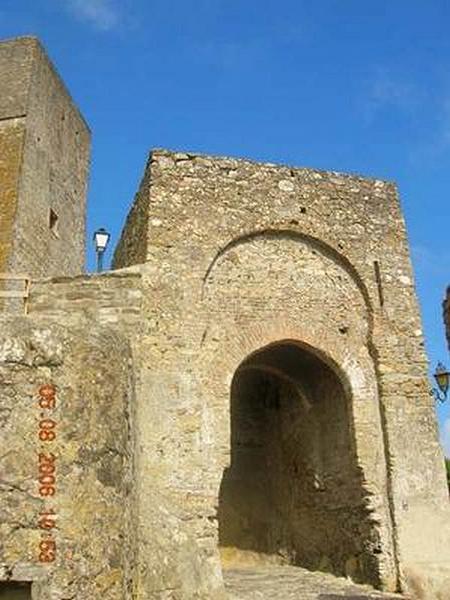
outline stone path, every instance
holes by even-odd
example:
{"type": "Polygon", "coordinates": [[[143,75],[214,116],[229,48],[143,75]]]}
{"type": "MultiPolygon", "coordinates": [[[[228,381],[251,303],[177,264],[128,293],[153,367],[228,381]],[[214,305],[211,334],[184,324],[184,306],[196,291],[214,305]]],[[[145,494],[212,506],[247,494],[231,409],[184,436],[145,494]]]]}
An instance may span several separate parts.
{"type": "Polygon", "coordinates": [[[344,578],[339,578],[323,573],[308,571],[299,567],[269,566],[259,566],[239,569],[230,568],[224,571],[224,576],[226,588],[230,595],[230,600],[338,600],[342,599],[353,600],[407,600],[403,595],[380,593],[367,586],[356,585],[344,578]]]}

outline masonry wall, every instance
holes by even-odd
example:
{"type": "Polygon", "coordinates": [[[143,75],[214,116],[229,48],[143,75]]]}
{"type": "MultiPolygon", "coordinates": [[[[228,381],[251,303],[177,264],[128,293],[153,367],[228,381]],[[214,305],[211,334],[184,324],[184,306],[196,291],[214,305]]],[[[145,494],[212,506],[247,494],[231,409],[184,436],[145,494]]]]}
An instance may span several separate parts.
{"type": "Polygon", "coordinates": [[[0,116],[2,120],[7,119],[24,117],[27,113],[34,57],[30,50],[34,43],[33,38],[19,38],[0,42],[0,73],[1,81],[0,106],[0,116]]]}
{"type": "Polygon", "coordinates": [[[126,333],[131,342],[138,338],[140,329],[142,296],[141,275],[139,269],[124,269],[97,275],[87,275],[74,278],[58,278],[34,281],[31,288],[29,307],[30,314],[75,327],[81,323],[94,323],[118,328],[122,333],[126,333]]]}
{"type": "MultiPolygon", "coordinates": [[[[248,355],[268,344],[285,339],[306,343],[336,363],[348,379],[355,399],[353,421],[358,460],[364,466],[375,512],[381,510],[384,534],[371,542],[380,559],[380,579],[386,590],[399,586],[426,595],[435,586],[445,587],[445,571],[449,564],[448,495],[433,403],[428,393],[427,364],[405,228],[394,184],[339,174],[220,158],[156,151],[151,158],[152,177],[147,203],[149,209],[147,260],[143,313],[145,317],[142,351],[151,369],[142,376],[146,402],[138,398],[138,439],[142,450],[136,459],[143,489],[150,489],[157,472],[162,494],[172,513],[189,525],[193,539],[199,539],[209,563],[217,570],[215,506],[222,471],[229,461],[230,384],[238,366],[248,355]],[[353,281],[367,314],[364,319],[347,314],[356,304],[336,294],[340,279],[353,281]],[[328,260],[329,267],[302,267],[302,252],[328,260]],[[427,535],[417,534],[418,521],[427,535]],[[293,255],[289,270],[282,269],[293,255]],[[331,275],[336,264],[342,272],[331,275]],[[149,463],[154,471],[149,478],[149,463]]],[[[140,493],[140,515],[151,513],[150,493],[140,493]]],[[[157,576],[148,572],[141,582],[145,591],[155,589],[157,576]]],[[[177,568],[170,560],[164,576],[175,585],[177,568]]],[[[144,561],[154,562],[153,550],[141,541],[144,561]]],[[[142,536],[150,540],[151,528],[142,516],[142,536]]]]}
{"type": "Polygon", "coordinates": [[[146,168],[144,175],[130,211],[127,217],[121,237],[115,249],[113,259],[113,268],[118,269],[132,265],[141,264],[145,263],[148,244],[148,224],[150,212],[149,205],[151,174],[151,164],[149,163],[146,168]]]}
{"type": "Polygon", "coordinates": [[[9,239],[6,262],[2,259],[3,267],[15,272],[24,272],[33,277],[60,275],[76,275],[84,270],[85,211],[90,145],[90,133],[83,119],[38,41],[33,38],[20,38],[0,43],[0,142],[5,150],[7,164],[0,167],[1,201],[6,210],[1,218],[0,228],[3,239],[9,239]],[[51,226],[50,210],[57,222],[51,226]]]}
{"type": "MultiPolygon", "coordinates": [[[[374,368],[364,342],[368,329],[368,317],[364,300],[351,275],[317,246],[295,236],[271,234],[244,241],[220,258],[206,281],[186,255],[179,261],[164,261],[156,274],[150,269],[144,275],[144,297],[143,312],[150,317],[145,320],[141,350],[151,368],[142,374],[145,395],[137,401],[139,449],[137,464],[143,490],[140,495],[141,535],[146,540],[153,538],[145,516],[152,512],[150,486],[160,489],[165,505],[199,543],[209,563],[218,567],[217,506],[222,478],[231,461],[230,434],[230,404],[231,382],[238,366],[252,353],[272,343],[285,340],[306,344],[341,366],[353,389],[352,419],[346,426],[356,432],[352,442],[357,448],[357,464],[364,474],[365,485],[356,491],[364,498],[372,520],[378,523],[373,539],[366,533],[364,545],[368,554],[344,550],[345,559],[320,543],[310,553],[308,566],[328,565],[335,572],[362,576],[363,580],[395,587],[396,579],[391,525],[388,513],[385,464],[379,459],[384,453],[374,368]],[[369,555],[376,564],[369,569],[363,568],[369,555]]],[[[149,572],[142,588],[142,596],[155,588],[157,582],[149,572]]],[[[156,562],[147,542],[146,549],[142,548],[142,562],[156,562]]],[[[279,488],[279,496],[288,496],[293,490],[279,488]]],[[[168,567],[177,573],[170,556],[168,567]]],[[[338,520],[334,519],[335,530],[339,530],[338,520]]],[[[347,496],[348,508],[353,502],[347,496]]],[[[284,548],[289,554],[289,541],[284,548]]]]}
{"type": "Polygon", "coordinates": [[[19,181],[25,132],[23,118],[7,118],[0,121],[0,180],[1,184],[0,191],[0,272],[9,271],[12,257],[13,231],[17,208],[18,192],[17,185],[19,181]]]}
{"type": "MultiPolygon", "coordinates": [[[[11,269],[13,238],[19,192],[19,183],[21,171],[25,133],[25,124],[33,62],[31,53],[27,44],[12,41],[7,43],[0,43],[0,273],[11,269]]],[[[1,290],[4,282],[0,282],[1,290]]]]}
{"type": "Polygon", "coordinates": [[[3,318],[0,339],[0,452],[1,458],[0,581],[32,582],[32,597],[37,600],[61,598],[125,600],[131,598],[134,563],[133,503],[132,422],[133,377],[129,344],[117,331],[96,326],[69,328],[51,321],[19,317],[9,320],[3,318]],[[49,396],[48,388],[56,388],[56,396],[49,396]]]}
{"type": "MultiPolygon", "coordinates": [[[[219,549],[221,487],[233,462],[233,381],[242,364],[280,344],[294,345],[317,360],[326,374],[322,387],[316,387],[315,366],[305,362],[295,382],[304,401],[318,407],[302,411],[282,386],[279,401],[288,410],[276,420],[278,434],[271,437],[272,455],[263,458],[280,490],[279,507],[302,530],[310,516],[294,502],[301,493],[311,499],[317,486],[323,489],[317,528],[313,549],[295,546],[284,528],[272,530],[282,543],[255,549],[257,561],[310,561],[309,568],[325,568],[370,582],[390,591],[400,587],[418,598],[446,597],[449,564],[448,494],[432,399],[429,395],[423,340],[404,226],[395,186],[378,180],[235,160],[158,151],[152,155],[150,185],[141,188],[135,226],[144,233],[135,239],[126,228],[121,262],[146,261],[145,265],[100,275],[33,282],[29,320],[2,323],[2,400],[5,411],[5,443],[14,450],[3,459],[14,479],[3,495],[13,500],[4,519],[7,544],[2,578],[42,580],[35,589],[43,598],[50,585],[56,594],[88,597],[124,598],[132,586],[136,600],[172,598],[224,599],[222,569],[244,561],[241,541],[222,559],[219,549]],[[75,402],[62,434],[63,480],[61,504],[66,526],[79,523],[78,532],[62,529],[62,549],[75,539],[75,558],[44,575],[32,553],[39,538],[33,520],[41,501],[34,491],[32,446],[23,447],[23,440],[32,440],[32,390],[49,376],[62,388],[62,408],[75,402]],[[305,431],[301,426],[320,406],[330,417],[305,431]],[[20,500],[26,507],[26,523],[14,532],[12,522],[20,500]],[[133,497],[126,486],[131,441],[134,455],[133,497]],[[308,447],[296,455],[289,443],[289,435],[301,435],[308,447]],[[307,478],[286,476],[301,460],[306,464],[307,478]],[[126,504],[133,510],[130,529],[120,516],[126,504]],[[123,553],[113,558],[118,538],[126,540],[123,553]],[[118,473],[124,487],[118,487],[104,475],[118,473]],[[331,454],[347,453],[340,462],[323,458],[331,454]],[[349,533],[353,542],[339,545],[338,537],[349,533]],[[336,404],[342,429],[333,427],[336,404]],[[361,510],[357,523],[344,517],[361,510]],[[319,534],[331,527],[335,539],[319,534]],[[285,428],[299,420],[303,422],[291,432],[285,428]],[[92,541],[84,534],[89,528],[95,533],[92,541]],[[83,561],[92,556],[92,572],[83,561]],[[90,497],[99,502],[91,512],[90,497]]],[[[293,377],[288,360],[270,363],[278,373],[280,365],[293,377]]]]}
{"type": "MultiPolygon", "coordinates": [[[[135,507],[134,530],[128,534],[130,540],[136,542],[135,569],[133,576],[136,598],[154,598],[159,600],[163,595],[174,593],[181,598],[222,598],[223,590],[220,574],[211,569],[190,528],[170,507],[159,482],[160,466],[148,460],[144,449],[140,447],[140,437],[136,430],[138,418],[150,418],[148,422],[142,424],[143,428],[154,428],[158,437],[158,420],[166,409],[162,403],[157,407],[154,414],[144,416],[135,412],[138,405],[145,406],[150,398],[145,383],[147,371],[155,367],[147,353],[147,345],[157,344],[156,338],[147,338],[147,343],[143,345],[144,316],[142,311],[144,295],[148,293],[148,269],[144,266],[95,275],[33,282],[30,300],[30,316],[49,323],[58,323],[73,327],[95,328],[101,324],[129,338],[132,355],[129,359],[133,373],[135,392],[133,442],[135,457],[145,472],[145,482],[151,481],[151,486],[143,485],[140,473],[134,476],[132,502],[135,507]],[[141,274],[146,273],[144,286],[141,274]],[[153,585],[147,585],[150,578],[153,585]]],[[[120,427],[121,420],[117,419],[115,426],[120,427]]],[[[162,384],[170,387],[170,380],[162,384]]],[[[107,354],[103,360],[108,361],[107,354]]]]}
{"type": "Polygon", "coordinates": [[[2,482],[0,488],[1,522],[0,581],[32,581],[33,599],[44,600],[51,597],[102,598],[125,600],[131,597],[136,576],[136,478],[133,465],[135,439],[133,417],[135,384],[139,377],[139,368],[132,346],[139,337],[141,291],[139,270],[128,270],[98,275],[33,281],[28,317],[11,318],[3,314],[0,341],[0,446],[2,482]],[[45,510],[54,510],[57,527],[52,533],[56,548],[54,561],[44,562],[39,544],[45,531],[39,525],[39,518],[45,510]],[[56,455],[56,476],[55,493],[42,495],[39,489],[39,457],[43,453],[56,455]],[[43,411],[39,404],[39,389],[48,383],[57,387],[56,409],[43,411]],[[56,439],[39,439],[39,423],[44,418],[56,422],[49,431],[56,432],[56,439]]]}

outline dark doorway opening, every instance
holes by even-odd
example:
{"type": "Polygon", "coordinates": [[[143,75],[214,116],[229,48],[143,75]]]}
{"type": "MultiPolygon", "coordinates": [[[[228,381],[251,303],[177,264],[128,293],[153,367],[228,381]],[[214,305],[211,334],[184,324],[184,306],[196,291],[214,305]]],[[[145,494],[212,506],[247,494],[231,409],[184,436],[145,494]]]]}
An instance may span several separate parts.
{"type": "Polygon", "coordinates": [[[223,474],[219,502],[219,541],[223,556],[233,556],[233,549],[250,552],[263,560],[270,559],[315,570],[324,570],[340,575],[351,575],[355,580],[378,584],[377,559],[366,549],[373,546],[374,530],[367,511],[361,473],[356,460],[352,422],[350,396],[335,371],[312,351],[292,342],[281,342],[264,348],[244,361],[236,371],[231,388],[231,465],[223,474]]]}
{"type": "Polygon", "coordinates": [[[31,582],[0,582],[0,600],[32,600],[31,591],[31,582]]]}

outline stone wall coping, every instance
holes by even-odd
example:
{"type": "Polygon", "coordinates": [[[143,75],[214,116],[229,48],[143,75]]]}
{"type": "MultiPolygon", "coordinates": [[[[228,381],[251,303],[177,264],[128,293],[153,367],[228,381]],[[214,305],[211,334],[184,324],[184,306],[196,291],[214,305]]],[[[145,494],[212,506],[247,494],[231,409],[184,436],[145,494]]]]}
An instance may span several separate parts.
{"type": "Polygon", "coordinates": [[[89,136],[91,135],[91,130],[85,118],[75,102],[64,81],[39,38],[33,35],[26,35],[20,36],[0,40],[0,47],[15,44],[20,44],[31,47],[35,51],[39,52],[46,61],[67,96],[71,101],[73,110],[75,111],[82,122],[89,136]]]}
{"type": "Polygon", "coordinates": [[[63,276],[48,278],[31,279],[33,284],[58,283],[64,283],[102,279],[115,278],[131,278],[140,279],[142,276],[142,265],[133,265],[133,266],[97,273],[84,273],[73,277],[63,276]]]}
{"type": "Polygon", "coordinates": [[[157,160],[158,156],[169,157],[176,161],[201,159],[212,161],[218,165],[228,163],[236,165],[247,165],[257,167],[266,167],[275,170],[283,171],[292,170],[299,173],[304,172],[321,175],[327,177],[338,177],[346,180],[372,182],[376,184],[382,184],[389,187],[397,188],[396,181],[367,176],[353,172],[344,172],[294,165],[282,162],[259,161],[251,158],[213,155],[185,150],[175,150],[155,147],[150,149],[148,161],[157,160]]]}

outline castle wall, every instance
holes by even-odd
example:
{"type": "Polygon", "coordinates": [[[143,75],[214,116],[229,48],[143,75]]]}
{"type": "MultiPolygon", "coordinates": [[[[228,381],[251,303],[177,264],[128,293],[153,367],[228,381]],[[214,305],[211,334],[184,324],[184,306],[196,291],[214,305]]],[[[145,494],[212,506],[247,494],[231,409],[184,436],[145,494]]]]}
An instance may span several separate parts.
{"type": "MultiPolygon", "coordinates": [[[[135,559],[136,568],[134,576],[137,597],[161,599],[161,595],[174,591],[183,594],[179,598],[198,597],[221,599],[223,591],[220,572],[215,572],[205,562],[204,552],[188,527],[172,510],[160,486],[158,475],[158,466],[148,461],[139,446],[139,437],[134,430],[133,437],[135,454],[145,472],[145,482],[152,481],[151,485],[142,485],[142,475],[136,473],[133,483],[133,502],[137,504],[133,531],[125,534],[132,541],[141,540],[135,559]],[[145,510],[140,506],[141,500],[150,509],[145,510]],[[154,585],[147,585],[150,576],[154,585]],[[138,534],[138,530],[144,530],[145,534],[138,534]]],[[[132,355],[129,359],[134,378],[135,392],[140,398],[140,404],[145,405],[148,399],[148,391],[143,383],[145,373],[153,366],[142,338],[144,320],[142,306],[152,275],[144,266],[95,275],[34,281],[31,290],[29,309],[31,317],[47,323],[55,323],[76,328],[82,326],[88,329],[103,325],[130,339],[132,355]],[[146,288],[142,287],[141,272],[146,272],[146,288]]],[[[159,416],[166,410],[161,405],[154,414],[138,417],[151,419],[143,427],[157,427],[159,416]]],[[[105,421],[115,427],[121,425],[116,415],[105,417],[105,421]]]]}
{"type": "Polygon", "coordinates": [[[0,119],[3,120],[25,117],[27,113],[34,58],[31,48],[36,42],[29,38],[19,38],[0,42],[0,119]]]}
{"type": "Polygon", "coordinates": [[[118,269],[132,265],[141,264],[145,263],[148,244],[148,224],[150,211],[148,205],[151,176],[151,165],[149,164],[146,169],[138,191],[126,220],[121,237],[115,249],[113,260],[113,268],[118,269]]]}
{"type": "Polygon", "coordinates": [[[378,180],[222,158],[156,151],[152,155],[116,255],[116,264],[146,264],[99,275],[33,281],[29,319],[3,320],[0,348],[3,462],[12,479],[5,489],[3,579],[33,580],[38,600],[51,593],[81,598],[127,598],[132,586],[136,599],[191,598],[220,600],[225,597],[221,569],[248,559],[262,563],[285,562],[330,570],[395,591],[398,585],[416,597],[435,598],[448,591],[449,539],[448,494],[432,399],[428,395],[427,366],[404,225],[395,186],[378,180]],[[35,552],[40,531],[34,518],[43,502],[31,470],[36,467],[36,420],[32,398],[38,385],[52,379],[62,396],[57,415],[61,423],[61,493],[54,497],[62,525],[57,544],[63,551],[53,569],[41,566],[35,552]],[[249,535],[232,539],[219,549],[224,487],[235,464],[235,432],[244,427],[245,461],[255,460],[266,474],[278,521],[266,514],[270,527],[251,525],[251,500],[262,501],[252,488],[226,508],[249,535]],[[246,381],[253,390],[233,394],[233,383],[245,364],[270,355],[271,383],[277,382],[279,415],[272,417],[273,399],[266,397],[256,417],[265,424],[255,433],[255,415],[245,408],[261,379],[246,381]],[[277,357],[271,350],[288,345],[301,351],[301,360],[277,357]],[[269,453],[250,449],[249,439],[268,440],[269,453]],[[19,502],[25,506],[22,527],[14,527],[19,502]],[[243,425],[233,418],[236,408],[244,413],[243,425]],[[309,527],[314,535],[300,536],[309,527]]]}
{"type": "Polygon", "coordinates": [[[141,319],[142,292],[140,271],[136,269],[124,269],[97,275],[89,275],[72,278],[57,278],[45,280],[37,280],[32,283],[29,304],[29,313],[35,316],[41,316],[53,321],[72,326],[76,326],[82,323],[94,323],[118,328],[121,332],[126,334],[132,342],[138,337],[141,319]]]}
{"type": "Polygon", "coordinates": [[[27,128],[17,216],[14,253],[14,269],[20,271],[26,270],[31,276],[77,275],[84,270],[86,200],[90,145],[90,133],[83,119],[40,45],[36,42],[30,47],[34,55],[34,64],[27,116],[27,128]],[[50,210],[58,217],[55,228],[50,227],[50,210]]]}
{"type": "MultiPolygon", "coordinates": [[[[309,566],[315,568],[325,565],[336,573],[344,572],[374,583],[395,586],[396,577],[391,524],[387,502],[387,482],[385,465],[379,458],[384,454],[375,372],[371,358],[364,344],[369,325],[365,301],[351,275],[318,247],[293,235],[273,234],[243,242],[220,259],[203,285],[203,273],[196,272],[192,262],[163,262],[159,275],[143,273],[149,289],[144,294],[143,312],[151,315],[141,342],[141,351],[152,370],[142,373],[142,388],[147,393],[137,401],[137,423],[140,452],[136,460],[143,490],[139,495],[141,522],[139,530],[147,545],[142,550],[142,560],[151,564],[155,562],[153,553],[149,554],[149,541],[153,537],[145,516],[152,512],[152,503],[145,489],[157,486],[161,491],[165,505],[200,543],[209,561],[217,560],[217,506],[222,477],[230,465],[230,405],[231,381],[241,362],[254,352],[272,343],[285,340],[305,344],[342,367],[352,391],[351,419],[345,427],[356,432],[350,443],[356,447],[357,463],[366,481],[352,492],[342,482],[339,510],[351,512],[352,503],[366,503],[371,519],[379,524],[370,535],[366,530],[365,545],[368,552],[352,551],[336,538],[336,542],[345,556],[339,556],[317,539],[317,548],[309,552],[309,566]]],[[[310,475],[327,479],[327,490],[331,494],[333,476],[327,467],[310,475]]],[[[149,571],[144,593],[149,593],[156,584],[149,571]]],[[[317,518],[316,533],[328,523],[325,510],[321,520],[317,518]]],[[[280,498],[296,493],[282,486],[277,490],[280,498]]],[[[296,553],[286,540],[281,556],[296,553]]],[[[302,516],[299,510],[290,522],[301,522],[302,516]]],[[[342,470],[351,458],[346,456],[342,458],[342,470]]],[[[335,532],[340,527],[336,518],[332,517],[335,532]]],[[[170,562],[168,567],[176,573],[176,566],[170,562]]],[[[235,550],[246,549],[237,543],[235,550]]]]}
{"type": "MultiPolygon", "coordinates": [[[[13,236],[19,191],[18,187],[21,171],[25,133],[25,118],[27,109],[33,61],[27,44],[11,42],[0,44],[0,215],[0,272],[8,271],[11,266],[12,256],[13,236]]],[[[0,282],[1,290],[4,282],[0,282]]]]}
{"type": "Polygon", "coordinates": [[[16,215],[18,194],[17,185],[20,173],[25,130],[22,118],[0,120],[0,179],[1,183],[0,192],[0,272],[9,271],[12,252],[14,220],[16,215]]]}
{"type": "Polygon", "coordinates": [[[85,222],[85,205],[90,146],[90,132],[36,38],[20,38],[0,43],[0,118],[3,126],[0,132],[0,144],[7,145],[8,166],[0,171],[2,190],[2,204],[7,209],[1,220],[2,235],[13,241],[9,245],[7,264],[10,271],[28,274],[33,277],[60,275],[76,275],[84,270],[85,222]],[[5,189],[2,177],[6,177],[5,189]]]}
{"type": "Polygon", "coordinates": [[[0,337],[0,448],[2,481],[0,487],[2,492],[0,534],[2,542],[0,553],[0,581],[32,582],[32,598],[38,600],[61,598],[124,600],[131,598],[132,569],[135,562],[134,548],[132,488],[134,479],[132,461],[132,423],[133,377],[129,344],[118,333],[91,323],[89,327],[68,328],[50,321],[20,317],[11,320],[3,319],[0,337]]]}
{"type": "MultiPolygon", "coordinates": [[[[137,399],[139,453],[136,460],[141,483],[139,502],[142,561],[154,565],[158,551],[148,542],[155,530],[147,516],[152,513],[151,487],[157,478],[165,504],[199,543],[212,568],[211,582],[218,568],[216,507],[221,475],[230,459],[229,432],[230,385],[238,365],[252,352],[284,338],[307,344],[333,361],[351,382],[354,435],[358,459],[368,480],[367,491],[380,524],[375,539],[367,543],[379,560],[379,574],[385,589],[395,589],[398,577],[404,589],[434,586],[427,578],[432,565],[448,566],[448,495],[433,403],[428,394],[427,363],[403,219],[394,184],[351,176],[226,159],[156,151],[151,158],[152,179],[147,202],[149,213],[147,260],[143,313],[145,317],[141,349],[150,370],[143,372],[142,396],[137,399]],[[350,277],[366,310],[355,314],[357,301],[338,290],[350,277]],[[303,263],[302,252],[327,259],[329,266],[318,269],[315,261],[303,263]],[[428,535],[424,538],[416,528],[419,521],[428,535]]],[[[148,570],[141,580],[142,589],[149,594],[163,577],[176,582],[177,566],[170,559],[165,570],[148,570]]]]}

